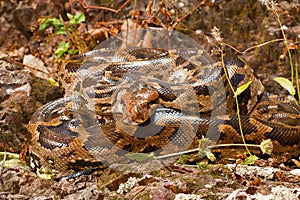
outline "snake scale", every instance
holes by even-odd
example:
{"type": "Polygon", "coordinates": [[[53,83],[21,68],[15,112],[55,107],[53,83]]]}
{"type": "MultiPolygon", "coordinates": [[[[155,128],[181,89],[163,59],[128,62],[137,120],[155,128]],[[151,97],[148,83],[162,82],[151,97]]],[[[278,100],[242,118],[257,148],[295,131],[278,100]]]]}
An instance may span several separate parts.
{"type": "Polygon", "coordinates": [[[237,57],[227,57],[221,62],[213,62],[202,55],[200,50],[190,49],[165,50],[153,48],[141,48],[107,49],[103,48],[91,51],[73,58],[64,68],[67,82],[71,83],[66,90],[66,97],[49,103],[45,105],[35,113],[29,125],[29,130],[32,135],[30,154],[35,160],[34,164],[62,171],[67,170],[79,170],[83,166],[88,167],[95,166],[102,162],[104,158],[112,161],[127,152],[139,152],[160,154],[171,153],[196,146],[198,138],[205,136],[214,141],[222,142],[226,141],[241,142],[234,98],[224,69],[228,72],[228,77],[235,90],[240,86],[252,80],[250,85],[238,98],[243,130],[246,140],[251,143],[258,143],[268,138],[285,147],[295,147],[299,150],[300,136],[300,126],[299,122],[300,110],[293,102],[270,97],[264,93],[263,85],[255,76],[252,69],[237,57]]]}

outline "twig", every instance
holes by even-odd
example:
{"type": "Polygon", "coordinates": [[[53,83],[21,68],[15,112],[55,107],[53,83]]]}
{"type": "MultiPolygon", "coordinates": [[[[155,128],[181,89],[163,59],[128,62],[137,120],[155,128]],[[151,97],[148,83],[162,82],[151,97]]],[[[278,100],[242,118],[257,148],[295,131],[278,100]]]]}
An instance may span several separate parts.
{"type": "Polygon", "coordinates": [[[78,2],[83,8],[87,10],[88,9],[93,9],[104,10],[112,12],[117,13],[117,14],[125,8],[125,6],[132,0],[128,0],[119,7],[119,9],[115,10],[117,9],[107,8],[109,7],[97,6],[89,6],[84,4],[86,3],[82,0],[76,0],[76,2],[78,2]]]}
{"type": "Polygon", "coordinates": [[[271,40],[257,45],[250,47],[243,51],[240,51],[234,47],[226,43],[223,44],[226,46],[227,46],[235,51],[240,54],[245,54],[246,52],[251,50],[257,48],[264,46],[270,43],[282,41],[284,41],[284,39],[273,39],[275,40],[271,40]]]}
{"type": "Polygon", "coordinates": [[[177,24],[177,23],[182,21],[188,17],[190,15],[196,10],[207,2],[207,0],[204,0],[201,2],[194,8],[190,11],[184,16],[179,19],[176,20],[175,24],[177,24]]]}
{"type": "Polygon", "coordinates": [[[49,75],[49,72],[41,70],[42,69],[38,69],[22,63],[14,60],[12,58],[8,57],[4,59],[0,59],[0,60],[4,60],[8,62],[12,63],[16,65],[21,65],[19,66],[25,67],[29,69],[43,73],[47,75],[49,75]]]}

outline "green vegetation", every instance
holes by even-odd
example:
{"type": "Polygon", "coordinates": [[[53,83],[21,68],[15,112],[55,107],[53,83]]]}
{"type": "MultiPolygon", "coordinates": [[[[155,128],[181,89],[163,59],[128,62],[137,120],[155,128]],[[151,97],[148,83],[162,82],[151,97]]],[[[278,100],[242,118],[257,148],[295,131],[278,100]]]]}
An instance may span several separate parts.
{"type": "MultiPolygon", "coordinates": [[[[67,12],[67,16],[69,20],[69,25],[66,24],[60,16],[60,19],[54,18],[43,18],[40,25],[39,30],[44,30],[50,26],[52,25],[56,28],[54,33],[58,35],[68,35],[68,33],[73,30],[75,26],[84,22],[85,22],[86,18],[84,14],[85,13],[80,12],[74,16],[67,12]]],[[[74,54],[78,53],[78,49],[71,48],[70,42],[68,41],[63,41],[59,43],[57,48],[55,52],[58,58],[62,57],[65,53],[70,54],[74,54]]]]}
{"type": "Polygon", "coordinates": [[[296,92],[294,88],[294,83],[296,83],[296,85],[298,96],[299,101],[300,99],[300,89],[298,73],[299,71],[298,66],[297,59],[295,59],[295,63],[293,63],[292,52],[291,54],[291,49],[297,49],[293,43],[289,42],[286,36],[285,31],[285,27],[282,23],[280,19],[280,16],[277,10],[278,10],[277,6],[275,1],[271,0],[261,0],[261,3],[266,6],[268,10],[269,10],[276,16],[278,24],[279,24],[285,45],[286,47],[284,55],[285,54],[287,53],[289,61],[290,67],[291,77],[291,81],[285,78],[281,77],[274,78],[274,80],[287,90],[288,90],[289,94],[293,97],[296,105],[298,105],[298,103],[295,97],[296,92]]]}

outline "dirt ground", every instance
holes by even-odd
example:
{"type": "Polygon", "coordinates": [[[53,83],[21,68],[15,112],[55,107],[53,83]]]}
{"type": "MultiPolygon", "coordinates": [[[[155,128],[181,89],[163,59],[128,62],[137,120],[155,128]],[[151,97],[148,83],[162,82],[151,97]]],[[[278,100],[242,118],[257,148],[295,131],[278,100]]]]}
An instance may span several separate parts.
{"type": "MultiPolygon", "coordinates": [[[[0,190],[0,199],[140,199],[287,199],[300,199],[300,174],[299,153],[287,150],[285,154],[263,157],[253,166],[234,165],[235,159],[225,158],[227,165],[220,161],[204,163],[200,167],[171,163],[166,167],[151,172],[125,173],[109,168],[96,171],[91,174],[68,180],[48,180],[40,178],[29,166],[18,158],[14,158],[10,153],[21,154],[22,160],[27,160],[25,152],[30,136],[27,125],[33,113],[44,104],[63,96],[64,92],[63,88],[57,85],[59,78],[59,70],[63,59],[71,56],[64,54],[60,60],[55,52],[59,43],[64,40],[76,42],[80,52],[90,50],[107,38],[121,31],[122,26],[127,19],[142,27],[170,27],[176,23],[175,30],[182,32],[200,42],[205,40],[206,36],[211,36],[211,31],[214,27],[218,28],[225,43],[244,53],[239,54],[254,70],[268,92],[286,95],[286,91],[281,88],[272,79],[277,76],[290,77],[290,64],[277,16],[278,15],[291,49],[292,58],[299,61],[300,17],[300,4],[298,0],[280,1],[273,10],[264,5],[267,1],[245,0],[219,1],[190,1],[182,0],[166,2],[154,1],[150,5],[150,1],[75,1],[69,0],[41,1],[35,0],[17,1],[0,1],[0,152],[9,152],[0,154],[0,190]],[[86,18],[85,22],[78,24],[72,33],[73,39],[55,33],[55,27],[50,26],[44,30],[39,30],[42,18],[54,18],[68,20],[67,13],[75,14],[84,11],[86,18]],[[83,6],[102,6],[100,8],[83,6]],[[264,46],[255,46],[266,42],[264,46]]],[[[238,53],[228,47],[228,53],[238,53]]]]}

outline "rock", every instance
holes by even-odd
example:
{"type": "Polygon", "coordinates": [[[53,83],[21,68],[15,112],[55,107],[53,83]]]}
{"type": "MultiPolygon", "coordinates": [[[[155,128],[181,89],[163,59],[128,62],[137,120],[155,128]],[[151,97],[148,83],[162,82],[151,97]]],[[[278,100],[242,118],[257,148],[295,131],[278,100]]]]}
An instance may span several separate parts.
{"type": "Polygon", "coordinates": [[[57,87],[51,86],[51,84],[37,84],[39,79],[34,76],[27,70],[20,66],[4,61],[0,61],[0,151],[20,152],[25,141],[29,141],[30,135],[26,127],[33,113],[42,105],[39,101],[43,103],[61,96],[61,92],[57,92],[57,87]],[[44,91],[44,96],[37,92],[38,91],[44,91]],[[56,94],[54,95],[49,95],[50,94],[56,94]]]}

